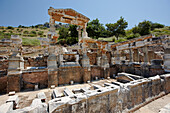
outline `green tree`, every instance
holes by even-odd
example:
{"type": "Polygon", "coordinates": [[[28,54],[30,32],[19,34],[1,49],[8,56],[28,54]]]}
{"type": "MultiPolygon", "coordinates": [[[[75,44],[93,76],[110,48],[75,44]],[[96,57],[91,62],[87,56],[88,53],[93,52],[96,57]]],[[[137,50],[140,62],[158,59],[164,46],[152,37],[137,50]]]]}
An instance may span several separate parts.
{"type": "Polygon", "coordinates": [[[100,23],[98,19],[94,19],[96,20],[92,20],[92,21],[88,23],[87,28],[87,30],[88,36],[96,39],[103,35],[104,31],[105,33],[105,29],[103,25],[103,24],[100,23]]]}
{"type": "Polygon", "coordinates": [[[148,21],[144,20],[144,21],[139,23],[139,25],[138,23],[139,33],[141,36],[150,34],[151,29],[151,25],[150,21],[148,21]]]}
{"type": "Polygon", "coordinates": [[[132,31],[134,34],[139,33],[139,29],[138,26],[134,25],[136,26],[132,28],[132,31]]]}
{"type": "Polygon", "coordinates": [[[151,21],[151,30],[154,30],[156,28],[164,28],[165,26],[165,25],[158,23],[152,23],[151,21]]]}
{"type": "Polygon", "coordinates": [[[69,35],[69,29],[64,27],[61,27],[59,30],[59,36],[60,34],[59,38],[62,39],[66,39],[69,35]]]}
{"type": "Polygon", "coordinates": [[[36,34],[36,31],[31,31],[32,34],[36,34]]]}
{"type": "Polygon", "coordinates": [[[14,30],[14,27],[10,26],[8,26],[7,29],[11,29],[14,30]]]}
{"type": "Polygon", "coordinates": [[[127,28],[128,24],[129,23],[125,21],[123,17],[120,17],[120,18],[116,23],[112,24],[106,24],[108,32],[109,32],[109,35],[115,35],[115,36],[117,39],[118,41],[118,37],[121,35],[124,36],[126,34],[125,29],[127,28]]]}
{"type": "Polygon", "coordinates": [[[70,25],[69,28],[70,33],[70,37],[78,37],[77,25],[70,25]]]}

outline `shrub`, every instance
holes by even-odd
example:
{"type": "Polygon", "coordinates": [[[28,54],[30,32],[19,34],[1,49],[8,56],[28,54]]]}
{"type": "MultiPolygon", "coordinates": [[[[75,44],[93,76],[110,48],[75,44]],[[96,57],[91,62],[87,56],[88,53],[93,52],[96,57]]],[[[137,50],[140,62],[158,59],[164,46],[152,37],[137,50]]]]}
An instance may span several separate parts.
{"type": "Polygon", "coordinates": [[[2,27],[1,25],[0,29],[4,29],[3,25],[2,27]]]}
{"type": "Polygon", "coordinates": [[[31,31],[32,34],[36,34],[36,31],[31,31]]]}
{"type": "Polygon", "coordinates": [[[10,26],[8,26],[7,29],[11,29],[14,30],[14,27],[10,26]]]}
{"type": "Polygon", "coordinates": [[[4,32],[6,32],[6,30],[1,31],[4,32]]]}
{"type": "Polygon", "coordinates": [[[9,32],[12,33],[14,32],[10,30],[9,32]]]}
{"type": "Polygon", "coordinates": [[[134,34],[131,34],[127,36],[127,39],[131,39],[135,38],[140,37],[140,34],[138,33],[134,34]]]}
{"type": "Polygon", "coordinates": [[[123,38],[119,38],[121,39],[115,40],[115,43],[126,41],[128,39],[123,38]]]}
{"type": "Polygon", "coordinates": [[[39,31],[38,34],[39,35],[43,35],[45,33],[43,31],[39,31]]]}

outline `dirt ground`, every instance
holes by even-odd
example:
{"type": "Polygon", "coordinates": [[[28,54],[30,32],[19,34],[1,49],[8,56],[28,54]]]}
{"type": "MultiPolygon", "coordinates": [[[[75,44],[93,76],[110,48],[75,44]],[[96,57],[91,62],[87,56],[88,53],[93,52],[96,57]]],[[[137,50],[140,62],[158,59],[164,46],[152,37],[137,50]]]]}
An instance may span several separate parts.
{"type": "Polygon", "coordinates": [[[152,102],[148,104],[143,107],[142,107],[133,113],[159,113],[159,110],[169,103],[170,103],[170,94],[169,94],[167,95],[166,95],[162,97],[157,99],[158,100],[152,101],[152,102]]]}

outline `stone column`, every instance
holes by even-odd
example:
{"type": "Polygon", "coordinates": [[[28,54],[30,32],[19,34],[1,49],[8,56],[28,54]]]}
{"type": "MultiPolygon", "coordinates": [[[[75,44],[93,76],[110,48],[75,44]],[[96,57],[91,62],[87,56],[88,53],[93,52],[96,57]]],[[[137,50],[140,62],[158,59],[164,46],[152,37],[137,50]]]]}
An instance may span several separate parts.
{"type": "Polygon", "coordinates": [[[83,70],[84,70],[83,79],[84,83],[86,83],[86,82],[91,80],[91,76],[90,71],[91,73],[90,65],[89,56],[88,58],[87,54],[83,54],[83,57],[81,62],[83,70]]]}
{"type": "Polygon", "coordinates": [[[78,42],[80,46],[80,42],[82,38],[81,35],[81,31],[82,27],[80,25],[78,28],[77,26],[78,36],[78,42]]]}
{"type": "Polygon", "coordinates": [[[51,15],[50,18],[50,23],[49,21],[50,27],[50,32],[55,32],[55,21],[52,17],[51,15]]]}
{"type": "Polygon", "coordinates": [[[170,37],[167,37],[167,39],[164,44],[164,60],[163,58],[164,62],[164,68],[165,72],[170,72],[170,37]]]}
{"type": "Polygon", "coordinates": [[[115,63],[117,64],[120,64],[120,54],[119,50],[116,50],[116,58],[115,61],[116,59],[115,63]]]}
{"type": "Polygon", "coordinates": [[[148,47],[146,45],[143,47],[144,55],[144,64],[148,64],[148,47]]]}
{"type": "Polygon", "coordinates": [[[86,31],[87,23],[85,23],[85,26],[83,28],[82,38],[87,38],[88,36],[87,32],[86,31]]]}
{"type": "Polygon", "coordinates": [[[129,56],[130,60],[130,63],[133,63],[134,59],[133,61],[133,51],[131,47],[129,50],[129,52],[130,58],[129,56]]]}
{"type": "Polygon", "coordinates": [[[8,62],[9,60],[9,64],[7,78],[7,92],[14,91],[19,92],[21,88],[21,79],[22,69],[24,69],[24,61],[22,57],[21,58],[19,51],[18,53],[18,48],[16,47],[12,50],[13,52],[14,53],[10,56],[8,62]]]}
{"type": "Polygon", "coordinates": [[[134,62],[139,62],[139,56],[138,49],[135,49],[133,50],[134,52],[133,56],[134,62]]]}
{"type": "Polygon", "coordinates": [[[107,54],[102,54],[101,61],[101,67],[103,70],[104,78],[107,79],[105,78],[110,77],[110,73],[109,69],[110,67],[107,56],[105,55],[107,54]]]}
{"type": "Polygon", "coordinates": [[[57,58],[55,54],[50,54],[48,57],[47,61],[48,69],[48,87],[52,87],[50,86],[52,85],[58,86],[58,71],[57,62],[57,58]]]}

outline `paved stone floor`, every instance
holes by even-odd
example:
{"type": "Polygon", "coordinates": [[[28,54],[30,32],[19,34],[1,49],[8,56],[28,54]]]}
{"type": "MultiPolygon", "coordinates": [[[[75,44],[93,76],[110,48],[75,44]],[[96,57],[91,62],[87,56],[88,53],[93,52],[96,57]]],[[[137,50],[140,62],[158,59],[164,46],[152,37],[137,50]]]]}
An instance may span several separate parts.
{"type": "Polygon", "coordinates": [[[157,99],[158,100],[152,101],[152,102],[148,104],[136,111],[133,113],[158,113],[159,111],[159,109],[163,108],[163,107],[169,103],[170,103],[170,94],[166,95],[162,97],[157,99]]]}

